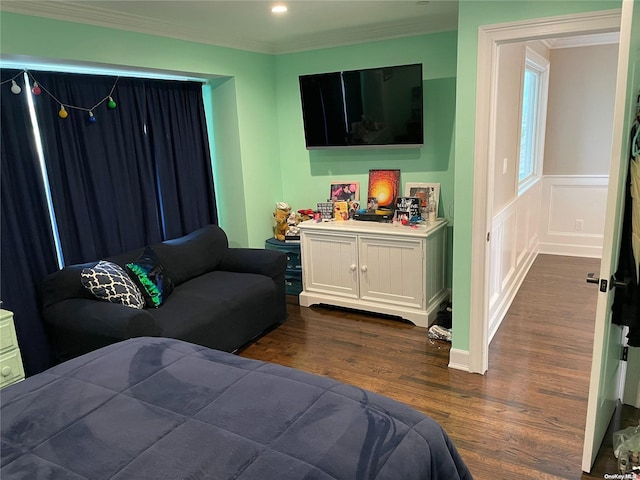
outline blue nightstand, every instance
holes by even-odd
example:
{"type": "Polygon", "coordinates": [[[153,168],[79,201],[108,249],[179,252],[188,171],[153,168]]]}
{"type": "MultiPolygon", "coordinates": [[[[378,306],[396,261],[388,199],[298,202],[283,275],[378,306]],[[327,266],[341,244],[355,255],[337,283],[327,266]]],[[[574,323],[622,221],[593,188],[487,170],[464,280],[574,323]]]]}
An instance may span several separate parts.
{"type": "Polygon", "coordinates": [[[285,253],[287,257],[287,267],[285,275],[286,293],[289,295],[299,295],[302,291],[302,270],[300,250],[300,243],[280,241],[274,238],[270,238],[265,241],[265,249],[277,250],[285,253]]]}

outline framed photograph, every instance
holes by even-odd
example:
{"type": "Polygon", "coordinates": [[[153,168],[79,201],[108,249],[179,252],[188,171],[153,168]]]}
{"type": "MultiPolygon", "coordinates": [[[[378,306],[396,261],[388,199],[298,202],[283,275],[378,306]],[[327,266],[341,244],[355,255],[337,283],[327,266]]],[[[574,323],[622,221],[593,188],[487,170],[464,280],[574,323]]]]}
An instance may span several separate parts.
{"type": "Polygon", "coordinates": [[[347,201],[337,201],[333,203],[334,207],[334,221],[344,221],[349,219],[349,207],[347,201]]]}
{"type": "Polygon", "coordinates": [[[377,199],[378,207],[395,208],[396,202],[399,195],[400,181],[400,169],[388,170],[379,170],[371,169],[369,171],[368,198],[373,198],[377,199]]]}
{"type": "Polygon", "coordinates": [[[412,222],[417,218],[421,217],[423,212],[421,199],[417,197],[398,197],[396,205],[396,210],[410,213],[409,214],[409,218],[412,222]]]}
{"type": "Polygon", "coordinates": [[[331,188],[330,193],[329,200],[334,201],[359,201],[360,192],[359,191],[359,182],[339,182],[331,182],[331,188]]]}
{"type": "Polygon", "coordinates": [[[433,196],[436,202],[436,214],[438,211],[440,187],[440,183],[418,183],[406,182],[404,194],[407,197],[416,197],[420,199],[421,203],[421,209],[426,209],[427,203],[429,196],[429,192],[433,190],[433,196]]]}
{"type": "Polygon", "coordinates": [[[334,202],[318,202],[317,205],[317,209],[321,214],[321,219],[324,221],[328,221],[333,219],[334,211],[334,202]]]}

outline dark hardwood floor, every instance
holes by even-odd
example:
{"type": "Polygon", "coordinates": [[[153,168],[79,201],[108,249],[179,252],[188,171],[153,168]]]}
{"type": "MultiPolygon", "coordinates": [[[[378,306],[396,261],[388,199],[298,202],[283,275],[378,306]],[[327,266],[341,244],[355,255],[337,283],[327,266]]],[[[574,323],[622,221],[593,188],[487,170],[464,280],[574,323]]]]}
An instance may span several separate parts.
{"type": "MultiPolygon", "coordinates": [[[[327,376],[383,394],[410,405],[440,422],[451,437],[476,479],[602,479],[605,473],[616,473],[616,464],[610,449],[603,448],[591,475],[582,475],[581,461],[592,351],[596,288],[585,283],[586,272],[598,272],[599,260],[540,255],[536,260],[493,341],[490,350],[489,371],[483,376],[447,368],[450,343],[429,340],[426,329],[396,320],[355,312],[323,307],[301,308],[291,296],[287,322],[242,351],[240,355],[272,362],[327,376]]],[[[638,409],[627,409],[621,413],[622,422],[638,417],[638,409]]]]}

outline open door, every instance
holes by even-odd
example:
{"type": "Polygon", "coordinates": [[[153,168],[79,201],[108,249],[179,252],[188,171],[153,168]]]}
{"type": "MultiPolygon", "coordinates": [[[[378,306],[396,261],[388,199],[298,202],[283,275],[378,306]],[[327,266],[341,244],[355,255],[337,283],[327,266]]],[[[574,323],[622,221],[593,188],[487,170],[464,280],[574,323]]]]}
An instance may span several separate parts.
{"type": "Polygon", "coordinates": [[[617,268],[621,237],[625,190],[630,151],[630,134],[640,88],[640,4],[634,5],[634,0],[623,0],[620,30],[619,54],[613,130],[611,164],[609,178],[609,190],[600,275],[596,285],[599,290],[596,314],[592,365],[586,423],[582,465],[582,471],[590,472],[619,398],[621,376],[622,328],[611,323],[614,286],[613,275],[617,268]]]}

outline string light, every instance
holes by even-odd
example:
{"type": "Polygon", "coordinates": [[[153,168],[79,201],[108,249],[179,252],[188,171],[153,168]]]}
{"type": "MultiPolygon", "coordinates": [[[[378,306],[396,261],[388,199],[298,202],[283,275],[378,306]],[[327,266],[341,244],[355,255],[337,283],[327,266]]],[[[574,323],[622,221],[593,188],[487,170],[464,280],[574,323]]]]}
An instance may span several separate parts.
{"type": "Polygon", "coordinates": [[[33,95],[38,96],[44,92],[61,106],[57,115],[62,119],[66,119],[69,114],[68,109],[72,109],[84,111],[88,113],[88,121],[94,124],[97,120],[94,114],[94,110],[106,102],[109,109],[115,109],[117,104],[113,98],[113,93],[120,77],[116,77],[112,87],[107,95],[94,105],[89,108],[70,104],[62,101],[56,97],[53,93],[46,89],[41,83],[37,81],[29,71],[25,69],[17,74],[13,77],[0,83],[0,85],[11,82],[10,89],[12,93],[17,95],[21,93],[22,89],[16,80],[25,73],[27,74],[33,83],[31,90],[33,95]]]}
{"type": "Polygon", "coordinates": [[[22,89],[21,88],[16,82],[16,81],[12,79],[11,82],[12,83],[11,88],[11,92],[16,95],[21,93],[22,89]]]}

